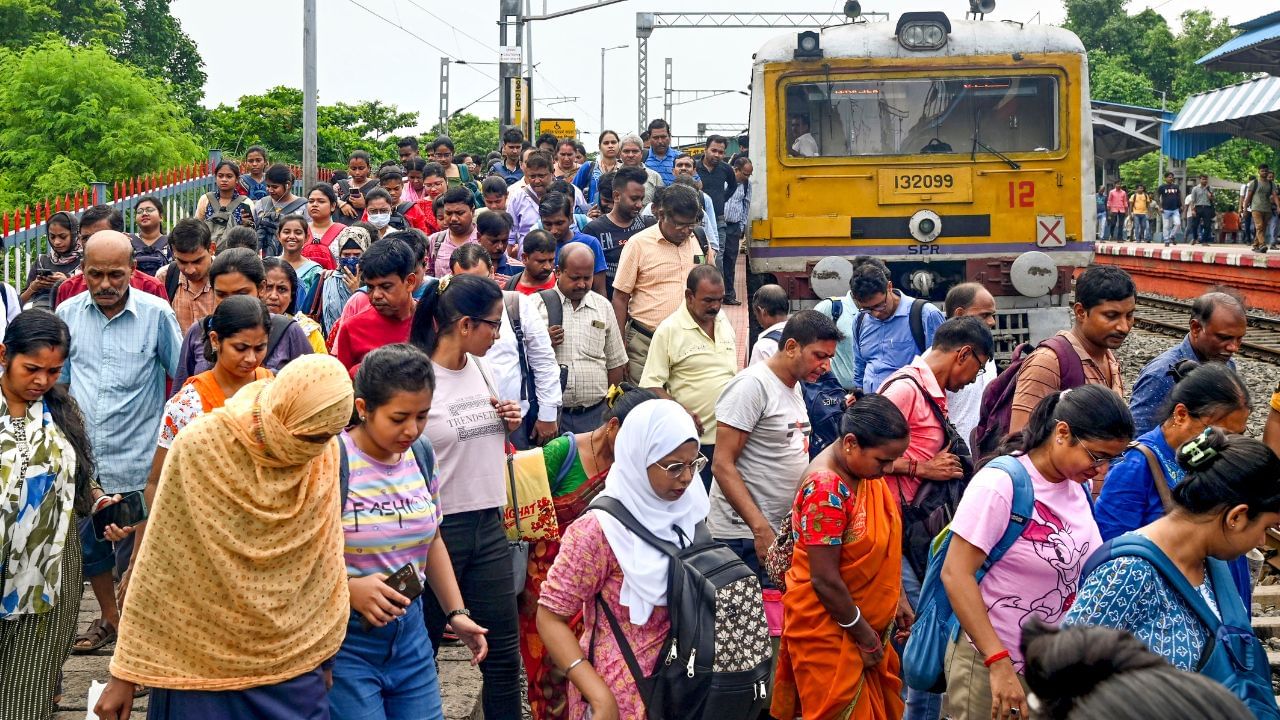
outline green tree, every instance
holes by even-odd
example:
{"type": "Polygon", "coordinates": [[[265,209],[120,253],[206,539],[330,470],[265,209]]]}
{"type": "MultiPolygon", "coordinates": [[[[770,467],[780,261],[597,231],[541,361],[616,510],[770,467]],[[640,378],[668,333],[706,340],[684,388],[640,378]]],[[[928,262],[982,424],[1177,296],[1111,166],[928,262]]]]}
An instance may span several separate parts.
{"type": "MultiPolygon", "coordinates": [[[[279,85],[261,95],[242,96],[236,106],[221,105],[209,111],[205,128],[211,146],[220,148],[234,156],[240,156],[250,145],[261,145],[268,150],[273,161],[300,163],[302,135],[302,91],[279,85]]],[[[318,159],[321,165],[339,165],[344,163],[354,150],[366,150],[376,159],[397,156],[392,133],[417,123],[417,113],[400,112],[396,106],[375,102],[352,104],[320,105],[317,110],[318,159]]]]}
{"type": "Polygon", "coordinates": [[[204,96],[204,86],[207,76],[203,69],[204,63],[195,44],[183,30],[180,23],[170,12],[170,0],[121,0],[125,22],[124,31],[111,48],[116,57],[142,69],[146,75],[167,85],[174,99],[194,117],[203,114],[200,102],[204,96]]]}
{"type": "Polygon", "coordinates": [[[7,111],[0,114],[0,207],[11,207],[49,195],[73,191],[90,179],[110,181],[173,167],[202,157],[189,120],[159,84],[132,67],[116,60],[100,45],[73,48],[57,38],[17,53],[0,49],[0,103],[7,111]]]}
{"type": "Polygon", "coordinates": [[[495,119],[483,119],[466,112],[456,114],[449,119],[448,132],[438,123],[431,128],[429,135],[433,137],[447,134],[455,144],[456,151],[461,153],[476,154],[481,156],[497,148],[499,137],[499,122],[495,119]]]}
{"type": "Polygon", "coordinates": [[[1156,95],[1148,79],[1132,70],[1123,59],[1109,53],[1098,51],[1090,55],[1090,93],[1092,99],[1140,106],[1150,107],[1156,100],[1156,95]]]}
{"type": "Polygon", "coordinates": [[[0,0],[0,27],[5,31],[0,36],[0,46],[12,49],[21,49],[59,36],[75,45],[86,45],[94,42],[109,43],[117,39],[125,30],[125,16],[118,3],[113,0],[0,0]]]}

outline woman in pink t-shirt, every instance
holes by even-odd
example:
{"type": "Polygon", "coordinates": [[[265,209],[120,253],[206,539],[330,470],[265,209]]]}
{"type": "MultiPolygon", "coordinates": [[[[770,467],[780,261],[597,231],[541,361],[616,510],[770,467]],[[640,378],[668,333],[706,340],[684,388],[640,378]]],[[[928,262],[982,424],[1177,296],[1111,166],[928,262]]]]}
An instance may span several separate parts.
{"type": "Polygon", "coordinates": [[[1022,674],[1024,661],[1019,649],[1023,624],[1033,616],[1055,626],[1074,602],[1085,560],[1102,542],[1093,514],[1088,483],[1124,452],[1134,433],[1133,418],[1121,397],[1103,385],[1087,385],[1045,397],[1036,407],[1021,435],[1007,442],[1000,452],[1015,457],[1029,475],[1034,495],[1033,511],[1021,535],[978,583],[974,577],[1010,523],[1014,481],[1007,472],[988,466],[973,476],[951,523],[952,539],[942,572],[945,589],[965,634],[950,647],[946,660],[946,714],[957,720],[1028,717],[1027,690],[1022,674]]]}

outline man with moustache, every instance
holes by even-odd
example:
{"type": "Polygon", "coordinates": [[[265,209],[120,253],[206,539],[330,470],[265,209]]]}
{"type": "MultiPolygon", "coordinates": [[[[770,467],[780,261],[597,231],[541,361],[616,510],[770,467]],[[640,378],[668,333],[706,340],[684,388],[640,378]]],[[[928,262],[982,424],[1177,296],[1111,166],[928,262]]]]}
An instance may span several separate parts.
{"type": "MultiPolygon", "coordinates": [[[[1124,395],[1123,377],[1114,351],[1121,346],[1132,329],[1136,302],[1136,287],[1131,277],[1125,271],[1112,266],[1094,265],[1087,268],[1076,280],[1073,327],[1057,333],[1066,339],[1080,362],[1085,383],[1106,385],[1119,394],[1124,395]]],[[[1019,369],[1013,396],[1009,432],[1020,432],[1041,400],[1051,394],[1071,388],[1063,386],[1059,357],[1053,347],[1043,344],[1028,356],[1019,369]]]]}
{"type": "MultiPolygon", "coordinates": [[[[156,436],[166,399],[166,378],[175,375],[181,351],[181,335],[174,311],[166,301],[130,287],[136,267],[130,237],[119,231],[101,230],[84,243],[83,276],[88,290],[61,303],[56,314],[67,324],[72,339],[60,381],[68,384],[83,414],[96,461],[99,483],[108,495],[144,490],[153,457],[155,444],[142,441],[156,436]]],[[[90,518],[82,518],[79,526],[84,568],[102,613],[76,641],[72,652],[87,653],[114,642],[119,621],[112,572],[124,573],[132,550],[132,536],[116,544],[96,538],[90,518]]]]}
{"type": "Polygon", "coordinates": [[[592,291],[595,257],[590,246],[572,241],[560,248],[555,287],[532,294],[530,300],[546,322],[563,381],[560,428],[562,432],[591,432],[601,425],[605,399],[610,386],[621,384],[628,359],[610,303],[599,293],[592,291]]]}

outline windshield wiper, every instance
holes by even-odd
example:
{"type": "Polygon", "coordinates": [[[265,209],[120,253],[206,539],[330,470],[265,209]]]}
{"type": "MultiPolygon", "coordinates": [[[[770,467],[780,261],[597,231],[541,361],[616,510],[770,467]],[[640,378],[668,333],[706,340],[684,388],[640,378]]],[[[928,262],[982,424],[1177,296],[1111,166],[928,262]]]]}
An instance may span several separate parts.
{"type": "Polygon", "coordinates": [[[1000,152],[980,141],[976,132],[973,139],[974,148],[971,154],[971,161],[976,159],[976,150],[980,148],[987,152],[995,155],[1009,165],[1010,168],[1017,170],[1021,168],[1021,165],[1000,152]]]}

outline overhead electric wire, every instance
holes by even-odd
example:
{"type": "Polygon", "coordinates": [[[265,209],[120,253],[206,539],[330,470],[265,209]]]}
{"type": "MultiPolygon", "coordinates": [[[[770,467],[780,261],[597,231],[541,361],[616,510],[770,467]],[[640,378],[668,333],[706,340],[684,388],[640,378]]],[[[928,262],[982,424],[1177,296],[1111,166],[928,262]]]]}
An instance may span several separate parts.
{"type": "MultiPolygon", "coordinates": [[[[355,0],[347,0],[352,4],[386,23],[391,26],[397,28],[451,60],[455,60],[454,54],[443,49],[410,30],[399,23],[395,22],[355,0]]],[[[497,78],[467,62],[460,62],[456,64],[468,66],[475,72],[497,83],[497,78]]]]}

